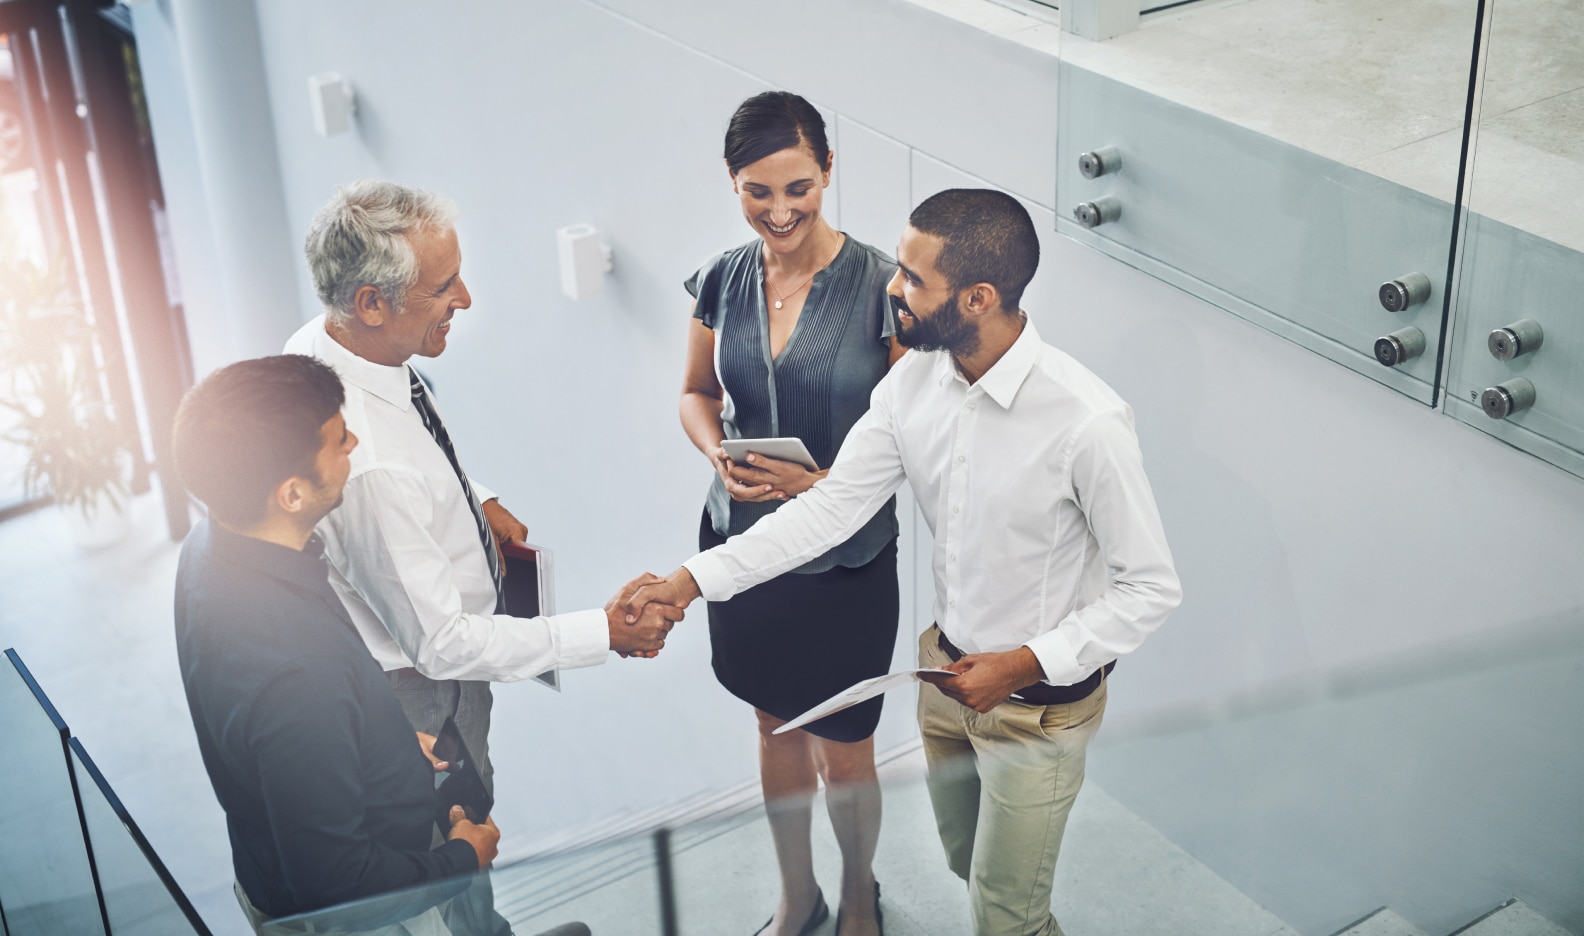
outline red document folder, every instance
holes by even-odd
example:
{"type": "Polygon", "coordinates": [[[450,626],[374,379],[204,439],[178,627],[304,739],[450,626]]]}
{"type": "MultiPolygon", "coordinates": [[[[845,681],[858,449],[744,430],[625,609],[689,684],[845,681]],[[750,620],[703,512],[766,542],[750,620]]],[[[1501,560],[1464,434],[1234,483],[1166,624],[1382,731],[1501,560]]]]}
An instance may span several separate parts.
{"type": "MultiPolygon", "coordinates": [[[[555,613],[554,566],[552,551],[532,544],[505,543],[502,547],[505,601],[507,613],[515,617],[531,618],[555,613]]],[[[535,677],[538,681],[556,690],[560,690],[558,670],[550,670],[535,677]]]]}

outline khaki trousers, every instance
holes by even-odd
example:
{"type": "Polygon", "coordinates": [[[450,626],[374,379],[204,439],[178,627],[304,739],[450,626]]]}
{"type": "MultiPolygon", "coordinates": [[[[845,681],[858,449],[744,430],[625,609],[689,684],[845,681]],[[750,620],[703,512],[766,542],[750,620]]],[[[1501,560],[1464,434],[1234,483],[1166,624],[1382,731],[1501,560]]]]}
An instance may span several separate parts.
{"type": "MultiPolygon", "coordinates": [[[[1068,816],[1083,781],[1087,746],[1102,722],[1108,688],[1104,681],[1088,698],[1069,704],[1045,706],[1029,705],[1010,700],[982,715],[944,696],[935,686],[921,682],[918,715],[929,772],[928,787],[949,868],[967,882],[975,936],[1061,936],[1062,931],[1050,910],[1055,866],[1068,816]]],[[[939,627],[931,626],[919,639],[919,666],[942,667],[951,661],[938,645],[939,627]]]]}

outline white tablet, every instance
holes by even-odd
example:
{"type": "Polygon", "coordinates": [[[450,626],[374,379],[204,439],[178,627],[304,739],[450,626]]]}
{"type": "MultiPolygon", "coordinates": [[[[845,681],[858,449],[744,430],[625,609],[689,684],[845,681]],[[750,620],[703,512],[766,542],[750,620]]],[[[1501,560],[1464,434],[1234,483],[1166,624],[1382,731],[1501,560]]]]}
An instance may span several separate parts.
{"type": "Polygon", "coordinates": [[[722,440],[722,448],[733,461],[747,465],[746,457],[750,452],[781,460],[795,462],[812,471],[818,471],[819,467],[808,451],[801,439],[794,437],[722,440]]]}

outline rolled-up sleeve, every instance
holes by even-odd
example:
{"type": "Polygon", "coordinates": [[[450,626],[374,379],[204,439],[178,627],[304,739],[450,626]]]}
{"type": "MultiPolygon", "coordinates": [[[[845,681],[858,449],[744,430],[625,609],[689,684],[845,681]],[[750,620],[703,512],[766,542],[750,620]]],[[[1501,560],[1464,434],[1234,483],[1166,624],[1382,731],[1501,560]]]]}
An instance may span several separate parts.
{"type": "Polygon", "coordinates": [[[609,633],[606,613],[600,609],[531,618],[464,612],[460,593],[453,580],[452,560],[429,533],[433,500],[419,476],[402,470],[379,468],[355,476],[346,485],[343,503],[321,527],[340,573],[376,615],[417,670],[428,678],[516,681],[548,671],[602,664],[609,654],[609,633]]]}
{"type": "Polygon", "coordinates": [[[1054,629],[1027,642],[1037,657],[1051,685],[1069,685],[1085,679],[1098,668],[1137,648],[1181,602],[1182,592],[1130,418],[1124,409],[1098,415],[1077,438],[1072,459],[1072,485],[1075,499],[1086,518],[1110,574],[1109,584],[1098,598],[1066,615],[1054,629]]]}

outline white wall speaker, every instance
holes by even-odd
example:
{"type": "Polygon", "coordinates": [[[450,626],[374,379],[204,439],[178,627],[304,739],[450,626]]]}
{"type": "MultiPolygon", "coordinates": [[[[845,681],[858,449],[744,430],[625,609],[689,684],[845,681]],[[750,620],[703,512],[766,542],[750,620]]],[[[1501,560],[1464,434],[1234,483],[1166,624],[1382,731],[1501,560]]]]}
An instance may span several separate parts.
{"type": "Polygon", "coordinates": [[[355,93],[349,82],[336,73],[328,72],[312,76],[308,80],[310,100],[316,131],[322,136],[327,137],[345,132],[350,128],[352,118],[356,111],[355,93]]]}
{"type": "Polygon", "coordinates": [[[614,269],[611,247],[601,242],[598,230],[589,224],[575,224],[556,230],[559,263],[561,290],[569,299],[578,300],[598,295],[604,288],[604,274],[614,269]]]}

